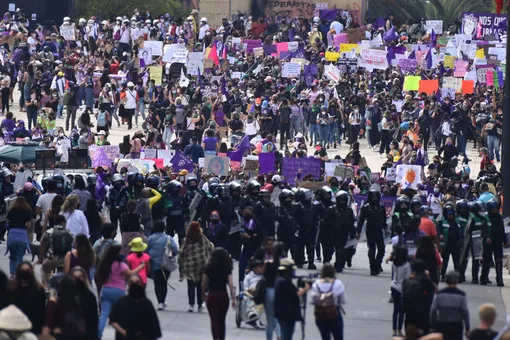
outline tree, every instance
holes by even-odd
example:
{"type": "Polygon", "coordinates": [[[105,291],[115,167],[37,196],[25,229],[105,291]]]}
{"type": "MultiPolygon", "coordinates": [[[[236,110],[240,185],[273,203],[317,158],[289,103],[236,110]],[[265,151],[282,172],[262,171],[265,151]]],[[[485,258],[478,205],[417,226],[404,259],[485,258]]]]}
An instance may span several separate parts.
{"type": "Polygon", "coordinates": [[[76,0],[76,9],[77,17],[87,17],[95,16],[102,20],[106,20],[125,15],[129,17],[133,14],[134,9],[138,8],[141,14],[147,10],[149,10],[155,15],[162,15],[169,12],[172,18],[178,18],[185,15],[186,10],[179,0],[145,0],[142,2],[135,0],[76,0]]]}

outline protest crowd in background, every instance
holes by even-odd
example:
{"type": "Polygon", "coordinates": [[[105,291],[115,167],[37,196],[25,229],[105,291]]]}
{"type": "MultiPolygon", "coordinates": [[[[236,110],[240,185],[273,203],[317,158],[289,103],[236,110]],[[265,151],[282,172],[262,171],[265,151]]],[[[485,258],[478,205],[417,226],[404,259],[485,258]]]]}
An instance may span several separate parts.
{"type": "Polygon", "coordinates": [[[349,273],[358,242],[367,241],[370,276],[380,275],[383,261],[392,262],[391,298],[394,310],[391,334],[409,339],[462,339],[465,332],[472,339],[493,339],[494,307],[481,306],[481,329],[470,329],[466,295],[456,285],[465,283],[503,286],[504,247],[508,244],[501,212],[503,183],[500,172],[504,77],[506,64],[506,23],[493,14],[491,26],[482,25],[481,13],[463,13],[462,27],[448,26],[439,20],[402,24],[407,18],[378,18],[363,25],[357,13],[332,9],[316,11],[315,17],[259,18],[241,14],[214,27],[194,9],[187,18],[153,17],[151,12],[120,13],[118,18],[65,19],[51,30],[27,22],[22,10],[6,13],[0,23],[1,158],[1,208],[7,215],[0,224],[0,240],[7,243],[12,291],[4,274],[0,275],[0,306],[17,315],[23,310],[32,324],[22,330],[62,339],[100,339],[107,322],[114,327],[118,339],[154,339],[162,337],[157,312],[144,293],[148,279],[154,280],[158,311],[167,308],[167,281],[172,271],[188,284],[189,312],[209,310],[213,339],[225,339],[225,316],[230,304],[235,308],[240,287],[244,290],[243,320],[255,328],[265,328],[266,338],[292,339],[295,322],[302,319],[299,299],[311,291],[317,325],[323,339],[343,339],[343,308],[347,293],[340,278],[349,273]],[[26,175],[32,162],[5,161],[3,152],[10,146],[27,147],[32,144],[56,151],[48,157],[61,172],[46,171],[41,180],[26,175]],[[291,274],[296,267],[320,272],[320,278],[294,286],[291,274]],[[26,251],[39,255],[37,268],[22,259],[26,251]],[[108,141],[113,131],[119,129],[126,135],[120,144],[108,141]],[[378,154],[381,166],[369,168],[366,155],[378,154]],[[466,150],[475,148],[482,161],[475,167],[466,150]],[[83,176],[66,169],[78,167],[90,169],[83,176]],[[233,274],[233,261],[238,262],[238,273],[233,274]],[[5,203],[10,196],[17,195],[12,204],[5,203]],[[388,243],[393,246],[390,254],[384,252],[388,243]],[[42,285],[34,276],[40,269],[42,285]],[[437,290],[441,281],[448,287],[437,290]]]}

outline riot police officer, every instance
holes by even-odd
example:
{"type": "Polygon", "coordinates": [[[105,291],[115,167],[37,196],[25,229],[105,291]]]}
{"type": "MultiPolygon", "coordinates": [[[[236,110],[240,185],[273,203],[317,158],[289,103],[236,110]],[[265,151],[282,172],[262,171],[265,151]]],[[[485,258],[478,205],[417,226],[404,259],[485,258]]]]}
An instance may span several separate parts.
{"type": "Polygon", "coordinates": [[[256,204],[254,209],[254,213],[257,219],[260,224],[264,234],[264,237],[271,236],[273,237],[275,234],[276,206],[272,201],[272,195],[270,191],[266,189],[262,189],[259,196],[259,200],[256,204]]]}
{"type": "Polygon", "coordinates": [[[242,213],[243,209],[248,206],[255,207],[256,204],[258,200],[259,192],[260,194],[261,184],[256,180],[250,180],[247,186],[247,192],[246,194],[241,201],[239,205],[239,209],[242,213]]]}
{"type": "Polygon", "coordinates": [[[314,265],[315,245],[315,241],[317,233],[317,225],[315,217],[316,207],[312,204],[313,194],[310,189],[300,188],[295,196],[297,202],[296,218],[299,225],[299,232],[297,242],[296,264],[298,267],[303,266],[305,261],[304,254],[305,247],[308,260],[308,269],[316,270],[316,266],[314,265]]]}
{"type": "Polygon", "coordinates": [[[332,232],[332,238],[334,242],[334,246],[336,257],[335,268],[336,272],[342,272],[345,265],[345,247],[350,236],[356,233],[355,224],[355,218],[353,209],[349,205],[349,194],[345,191],[341,190],[336,193],[335,198],[336,206],[334,216],[334,222],[332,232]]]}
{"type": "Polygon", "coordinates": [[[171,180],[166,188],[167,200],[169,200],[166,221],[166,233],[173,237],[176,233],[179,238],[179,244],[182,245],[185,235],[185,229],[183,209],[183,197],[179,194],[183,184],[176,180],[171,180]]]}
{"type": "Polygon", "coordinates": [[[117,226],[121,215],[128,200],[121,201],[122,196],[121,195],[122,190],[125,184],[122,175],[118,174],[118,173],[113,175],[112,180],[112,185],[109,191],[108,198],[108,206],[110,217],[110,222],[117,226]]]}
{"type": "Polygon", "coordinates": [[[409,205],[410,201],[408,197],[404,195],[397,197],[395,205],[394,212],[392,216],[392,220],[391,231],[393,236],[399,234],[403,232],[403,226],[409,224],[412,217],[412,215],[409,211],[409,205]]]}
{"type": "Polygon", "coordinates": [[[465,230],[458,217],[456,217],[456,208],[452,202],[447,202],[443,208],[443,216],[437,223],[437,227],[440,243],[441,254],[443,262],[443,265],[441,271],[441,281],[444,282],[450,256],[452,257],[454,268],[455,270],[460,272],[460,255],[463,237],[465,230]]]}
{"type": "Polygon", "coordinates": [[[494,260],[496,275],[496,280],[497,286],[502,287],[504,286],[502,274],[503,268],[503,248],[506,243],[506,237],[503,219],[499,211],[500,207],[499,202],[495,199],[491,199],[486,204],[486,208],[490,224],[490,242],[486,242],[484,246],[482,270],[480,282],[483,285],[489,283],[489,275],[491,263],[494,255],[494,260]]]}
{"type": "Polygon", "coordinates": [[[295,235],[298,229],[298,225],[294,216],[295,210],[295,206],[293,202],[293,192],[288,189],[283,189],[279,196],[280,202],[280,206],[277,213],[277,220],[279,224],[277,232],[278,240],[284,244],[287,252],[290,250],[293,257],[296,258],[295,235]]]}
{"type": "Polygon", "coordinates": [[[367,196],[367,201],[360,210],[360,214],[357,227],[357,236],[359,240],[365,220],[367,222],[366,229],[366,233],[368,249],[368,254],[370,265],[370,275],[376,276],[382,272],[382,266],[381,266],[385,251],[384,237],[384,233],[387,228],[386,215],[386,211],[384,207],[380,202],[380,191],[375,188],[370,188],[369,192],[367,196]]]}
{"type": "Polygon", "coordinates": [[[316,211],[316,220],[318,220],[318,229],[316,239],[316,249],[317,259],[320,260],[321,244],[323,248],[323,254],[325,263],[327,258],[331,259],[332,254],[333,250],[333,246],[332,241],[330,237],[331,225],[328,223],[332,222],[330,214],[334,211],[332,207],[333,203],[332,199],[333,195],[331,188],[324,186],[319,190],[319,204],[316,211]]]}
{"type": "Polygon", "coordinates": [[[420,197],[418,196],[414,196],[411,200],[409,205],[410,207],[410,214],[414,217],[420,217],[420,210],[422,205],[422,201],[420,197]]]}

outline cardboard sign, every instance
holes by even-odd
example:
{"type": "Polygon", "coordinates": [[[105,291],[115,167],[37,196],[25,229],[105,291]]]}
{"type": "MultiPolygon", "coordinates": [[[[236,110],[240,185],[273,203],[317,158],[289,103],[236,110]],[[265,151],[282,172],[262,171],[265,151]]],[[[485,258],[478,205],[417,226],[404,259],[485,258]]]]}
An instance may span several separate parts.
{"type": "Polygon", "coordinates": [[[421,76],[405,76],[404,81],[403,90],[406,91],[415,91],[419,89],[419,83],[421,79],[421,76]]]}
{"type": "Polygon", "coordinates": [[[192,75],[198,76],[200,74],[204,74],[204,67],[203,63],[204,59],[204,54],[201,52],[189,52],[188,56],[188,60],[186,62],[186,66],[187,74],[192,75]]]}
{"type": "Polygon", "coordinates": [[[163,52],[163,42],[161,41],[144,41],[143,48],[150,49],[151,49],[152,53],[152,55],[157,56],[161,56],[163,52]]]}
{"type": "Polygon", "coordinates": [[[204,167],[204,174],[214,174],[220,176],[227,176],[229,171],[229,166],[230,160],[228,157],[212,156],[205,156],[204,167]]]}
{"type": "Polygon", "coordinates": [[[339,81],[340,79],[341,74],[339,68],[331,64],[328,65],[326,65],[324,69],[324,74],[326,78],[334,81],[335,83],[339,81]]]}
{"type": "Polygon", "coordinates": [[[64,25],[60,26],[60,35],[64,37],[65,40],[72,40],[72,41],[76,40],[76,32],[75,23],[70,24],[72,25],[64,25]]]}
{"type": "Polygon", "coordinates": [[[443,21],[441,20],[427,20],[425,24],[425,27],[428,34],[431,34],[432,30],[434,30],[434,33],[438,35],[442,34],[443,32],[443,21]]]}
{"type": "Polygon", "coordinates": [[[282,77],[291,78],[296,78],[300,76],[301,72],[301,66],[299,63],[285,62],[287,63],[282,63],[282,77]]]}
{"type": "Polygon", "coordinates": [[[418,165],[410,165],[400,164],[402,165],[397,165],[396,170],[396,182],[400,183],[404,189],[409,187],[416,190],[417,189],[417,185],[421,183],[421,174],[422,168],[418,165]]]}
{"type": "Polygon", "coordinates": [[[378,69],[383,70],[388,68],[388,65],[386,57],[387,52],[383,50],[370,49],[366,49],[361,52],[361,56],[360,67],[364,67],[368,70],[378,69]]]}

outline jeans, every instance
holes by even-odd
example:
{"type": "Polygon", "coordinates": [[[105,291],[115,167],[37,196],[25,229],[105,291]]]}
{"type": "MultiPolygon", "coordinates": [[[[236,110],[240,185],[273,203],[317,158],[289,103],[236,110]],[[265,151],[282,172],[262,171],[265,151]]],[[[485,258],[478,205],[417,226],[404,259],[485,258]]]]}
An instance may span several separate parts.
{"type": "Polygon", "coordinates": [[[318,139],[319,139],[319,128],[318,124],[309,124],[310,142],[313,142],[311,143],[316,144],[318,139]]]}
{"type": "Polygon", "coordinates": [[[9,264],[10,274],[13,275],[16,273],[17,266],[23,261],[23,257],[26,251],[27,247],[25,243],[21,242],[14,242],[8,245],[9,257],[9,264]]]}
{"type": "Polygon", "coordinates": [[[138,117],[140,114],[144,122],[146,118],[145,115],[145,104],[143,100],[144,99],[140,100],[137,106],[135,114],[135,125],[138,126],[138,117]]]}
{"type": "Polygon", "coordinates": [[[494,152],[495,150],[495,155],[497,160],[499,161],[500,159],[500,138],[499,136],[491,135],[487,135],[487,142],[489,153],[490,158],[494,160],[494,152]]]}
{"type": "Polygon", "coordinates": [[[297,116],[293,117],[291,117],[291,135],[293,138],[291,139],[294,139],[296,134],[302,132],[301,128],[302,122],[302,121],[301,117],[297,116]]]}
{"type": "Polygon", "coordinates": [[[94,105],[94,92],[93,88],[87,87],[85,89],[85,100],[86,108],[90,108],[93,109],[94,105]]]}
{"type": "Polygon", "coordinates": [[[37,113],[38,109],[37,106],[28,105],[26,108],[27,112],[28,128],[29,132],[32,128],[32,124],[34,126],[36,126],[37,120],[37,113]]]}
{"type": "Polygon", "coordinates": [[[338,123],[336,122],[334,122],[330,124],[330,129],[329,142],[330,144],[337,143],[340,145],[341,145],[341,136],[338,123]]]}
{"type": "Polygon", "coordinates": [[[322,340],[329,340],[331,339],[330,335],[332,335],[334,340],[343,340],[343,318],[340,312],[338,318],[333,320],[316,320],[316,324],[318,328],[321,335],[322,340]]]}
{"type": "Polygon", "coordinates": [[[458,134],[457,135],[457,144],[459,152],[459,153],[464,155],[464,157],[467,157],[465,153],[466,151],[466,139],[464,135],[458,134]]]}
{"type": "Polygon", "coordinates": [[[281,332],[279,323],[275,316],[275,287],[267,287],[266,292],[264,304],[264,308],[266,315],[266,340],[273,340],[273,334],[275,331],[278,338],[281,336],[281,332]]]}
{"type": "Polygon", "coordinates": [[[69,122],[71,118],[71,129],[73,129],[75,125],[76,118],[77,108],[76,106],[69,106],[68,104],[67,108],[66,125],[66,130],[69,130],[69,122]]]}
{"type": "Polygon", "coordinates": [[[196,292],[197,304],[198,306],[202,305],[202,296],[201,285],[201,281],[197,282],[195,282],[192,280],[187,280],[188,301],[190,306],[194,306],[195,304],[195,290],[196,292]]]}
{"type": "Polygon", "coordinates": [[[170,148],[170,143],[172,140],[173,133],[172,128],[172,127],[167,126],[164,128],[163,137],[162,135],[163,141],[167,147],[168,148],[170,148]]]}
{"type": "Polygon", "coordinates": [[[360,131],[360,125],[355,125],[351,124],[350,127],[350,135],[349,133],[350,139],[350,140],[352,146],[352,143],[357,142],[359,133],[360,131]]]}
{"type": "Polygon", "coordinates": [[[402,293],[398,291],[394,288],[391,288],[391,295],[393,299],[393,316],[392,320],[393,330],[402,330],[404,318],[404,307],[402,293]]]}
{"type": "Polygon", "coordinates": [[[209,312],[211,324],[211,329],[212,335],[214,340],[221,340],[225,339],[226,335],[226,326],[225,322],[228,309],[229,305],[229,299],[226,291],[216,290],[211,290],[208,294],[206,304],[207,308],[209,312]]]}
{"type": "Polygon", "coordinates": [[[110,287],[104,287],[103,285],[100,296],[101,314],[99,320],[98,337],[102,339],[102,334],[105,327],[112,307],[117,300],[122,297],[126,295],[126,291],[122,289],[118,288],[110,287]]]}
{"type": "Polygon", "coordinates": [[[84,86],[80,86],[78,90],[76,95],[77,99],[77,106],[81,106],[84,100],[85,96],[85,88],[84,86]]]}
{"type": "Polygon", "coordinates": [[[281,321],[279,320],[281,331],[281,339],[284,340],[292,340],[295,327],[295,321],[281,321]]]}
{"type": "Polygon", "coordinates": [[[323,146],[327,146],[326,145],[329,141],[329,125],[323,124],[321,124],[319,128],[320,140],[323,146]]]}
{"type": "Polygon", "coordinates": [[[170,272],[164,269],[159,269],[154,272],[154,288],[158,303],[165,303],[167,292],[167,282],[170,276],[170,272]]]}
{"type": "Polygon", "coordinates": [[[62,117],[63,113],[63,107],[64,107],[63,103],[63,99],[61,98],[59,98],[59,101],[57,107],[57,117],[60,118],[62,117]]]}

